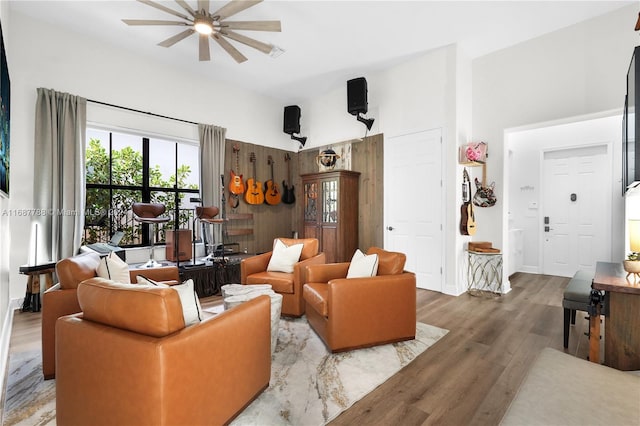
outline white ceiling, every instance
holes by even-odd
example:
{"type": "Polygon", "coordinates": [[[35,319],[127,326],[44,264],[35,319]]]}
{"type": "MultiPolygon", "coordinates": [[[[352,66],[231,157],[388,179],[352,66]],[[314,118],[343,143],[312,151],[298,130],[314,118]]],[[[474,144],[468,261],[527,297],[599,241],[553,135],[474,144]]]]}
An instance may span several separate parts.
{"type": "MultiPolygon", "coordinates": [[[[456,42],[472,59],[631,4],[638,4],[638,0],[542,1],[289,1],[267,0],[236,15],[229,20],[282,20],[282,33],[238,31],[246,35],[281,47],[286,52],[276,59],[241,44],[235,45],[249,60],[239,65],[215,43],[211,43],[211,62],[198,62],[198,37],[192,36],[169,48],[158,47],[157,43],[183,30],[178,27],[145,26],[131,27],[124,24],[121,19],[161,19],[172,20],[177,18],[142,3],[131,0],[100,1],[96,0],[54,1],[11,0],[10,9],[63,27],[167,64],[179,65],[188,73],[200,73],[271,96],[285,103],[298,103],[345,84],[347,79],[364,75],[393,65],[415,55],[456,42]]],[[[183,11],[175,1],[157,1],[178,11],[183,11]]],[[[211,1],[210,11],[218,9],[226,1],[211,1]]],[[[629,16],[630,32],[635,24],[635,16],[629,16]]],[[[197,0],[186,0],[196,9],[197,0]]]]}

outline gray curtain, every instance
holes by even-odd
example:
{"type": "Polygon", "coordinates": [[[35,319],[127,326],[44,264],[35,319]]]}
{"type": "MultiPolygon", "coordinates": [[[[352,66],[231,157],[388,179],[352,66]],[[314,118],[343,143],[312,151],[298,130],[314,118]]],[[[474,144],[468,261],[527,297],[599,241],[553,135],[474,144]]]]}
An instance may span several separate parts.
{"type": "Polygon", "coordinates": [[[51,260],[55,261],[77,254],[83,236],[85,195],[85,165],[84,156],[86,140],[86,99],[48,89],[38,87],[35,120],[34,163],[34,207],[45,214],[33,217],[39,224],[39,248],[38,259],[51,260]]]}
{"type": "MultiPolygon", "coordinates": [[[[219,206],[221,213],[225,207],[222,203],[223,190],[221,176],[224,172],[225,144],[226,128],[210,125],[198,124],[200,144],[200,187],[202,202],[202,206],[219,206]]],[[[222,240],[222,231],[219,226],[215,226],[215,235],[213,241],[220,243],[222,240]]],[[[212,241],[210,237],[207,241],[212,241]]]]}

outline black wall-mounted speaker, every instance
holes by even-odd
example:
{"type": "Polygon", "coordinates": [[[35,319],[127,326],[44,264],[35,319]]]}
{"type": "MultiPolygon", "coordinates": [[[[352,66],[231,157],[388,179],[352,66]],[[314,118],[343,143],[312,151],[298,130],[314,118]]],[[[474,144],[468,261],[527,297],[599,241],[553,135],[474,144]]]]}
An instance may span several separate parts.
{"type": "Polygon", "coordinates": [[[347,81],[347,92],[348,112],[353,115],[366,114],[368,109],[367,98],[367,80],[363,77],[352,79],[347,81]]]}
{"type": "Polygon", "coordinates": [[[300,119],[301,111],[299,106],[294,105],[284,107],[284,117],[283,132],[290,135],[296,133],[300,133],[300,119]]]}

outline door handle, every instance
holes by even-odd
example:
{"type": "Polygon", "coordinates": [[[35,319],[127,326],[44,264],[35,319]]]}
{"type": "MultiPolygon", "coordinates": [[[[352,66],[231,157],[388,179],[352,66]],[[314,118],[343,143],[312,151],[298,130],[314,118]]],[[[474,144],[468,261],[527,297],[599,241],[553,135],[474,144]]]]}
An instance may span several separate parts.
{"type": "Polygon", "coordinates": [[[389,227],[388,225],[387,230],[392,231],[394,230],[394,227],[390,226],[389,227]]]}

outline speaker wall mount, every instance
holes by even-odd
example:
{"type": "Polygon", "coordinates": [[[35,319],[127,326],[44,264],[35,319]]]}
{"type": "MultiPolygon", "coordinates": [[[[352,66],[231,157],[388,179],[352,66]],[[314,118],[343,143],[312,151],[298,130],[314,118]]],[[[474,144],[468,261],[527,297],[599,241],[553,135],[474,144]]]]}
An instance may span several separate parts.
{"type": "Polygon", "coordinates": [[[374,123],[374,118],[366,118],[361,115],[366,114],[368,110],[368,105],[367,96],[368,92],[366,79],[363,77],[359,77],[347,81],[347,109],[350,114],[356,116],[357,121],[363,122],[369,131],[374,123]]]}
{"type": "Polygon", "coordinates": [[[295,105],[285,106],[284,111],[283,132],[290,135],[291,139],[298,141],[303,148],[308,137],[299,136],[295,136],[295,133],[300,133],[300,122],[301,110],[299,106],[295,105]]]}

